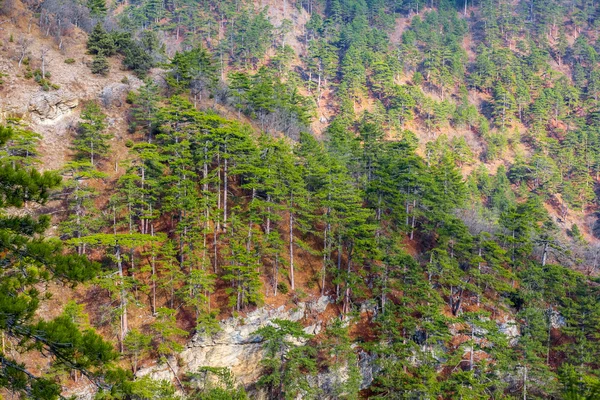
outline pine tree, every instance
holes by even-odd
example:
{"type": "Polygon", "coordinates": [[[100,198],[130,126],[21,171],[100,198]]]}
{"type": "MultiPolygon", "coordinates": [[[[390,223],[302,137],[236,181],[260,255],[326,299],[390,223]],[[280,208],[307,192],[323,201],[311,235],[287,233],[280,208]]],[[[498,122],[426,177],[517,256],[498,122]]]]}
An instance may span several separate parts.
{"type": "Polygon", "coordinates": [[[89,8],[90,12],[93,16],[102,16],[106,14],[107,9],[106,5],[105,0],[88,0],[87,3],[87,7],[89,8]]]}
{"type": "Polygon", "coordinates": [[[330,322],[326,329],[326,337],[322,344],[324,351],[328,358],[326,361],[330,371],[335,374],[335,380],[332,392],[337,398],[349,400],[352,399],[357,399],[361,384],[361,377],[358,365],[358,358],[351,344],[351,339],[349,335],[349,325],[345,325],[343,321],[337,319],[330,322]]]}
{"type": "MultiPolygon", "coordinates": [[[[18,165],[27,168],[39,163],[38,156],[38,145],[42,136],[36,133],[23,128],[17,125],[4,127],[0,125],[0,129],[4,130],[10,137],[0,151],[0,158],[16,167],[18,165]]],[[[0,137],[2,137],[1,132],[0,137]]]]}
{"type": "MultiPolygon", "coordinates": [[[[3,335],[24,345],[19,350],[24,353],[23,357],[28,357],[27,353],[35,353],[47,359],[54,365],[67,365],[69,369],[80,371],[97,383],[96,373],[101,373],[104,367],[116,358],[111,346],[92,330],[81,332],[76,324],[66,315],[49,320],[36,321],[36,311],[43,300],[35,287],[41,282],[53,279],[75,283],[88,280],[98,273],[99,266],[85,258],[65,254],[60,241],[43,239],[42,235],[49,226],[50,219],[46,216],[35,218],[28,216],[5,216],[3,212],[0,216],[0,251],[3,255],[3,268],[0,277],[0,302],[1,306],[0,329],[3,335]]],[[[41,173],[33,169],[25,169],[0,158],[0,208],[23,206],[25,202],[45,203],[51,192],[60,182],[60,177],[54,172],[41,173]]],[[[27,366],[3,351],[0,355],[1,386],[14,393],[33,398],[53,400],[61,394],[61,387],[53,380],[28,370],[27,366]]],[[[4,146],[13,133],[9,130],[0,128],[0,146],[4,146]]]]}
{"type": "Polygon", "coordinates": [[[229,254],[227,258],[228,263],[223,266],[225,273],[221,278],[230,283],[231,287],[228,291],[230,299],[230,306],[235,310],[239,312],[250,304],[259,305],[262,301],[260,274],[260,260],[256,249],[249,243],[243,226],[234,213],[231,220],[229,244],[229,254]]]}
{"type": "Polygon", "coordinates": [[[306,340],[309,336],[304,333],[300,324],[292,321],[275,319],[272,325],[266,326],[257,330],[256,334],[263,338],[264,356],[261,364],[265,370],[264,374],[258,381],[258,386],[267,388],[270,398],[295,399],[301,392],[310,396],[312,391],[305,372],[314,373],[316,369],[314,348],[306,345],[302,346],[295,345],[292,340],[306,340]]]}
{"type": "Polygon", "coordinates": [[[134,374],[137,372],[139,363],[150,351],[152,338],[150,335],[146,335],[135,329],[131,329],[127,334],[124,340],[124,345],[125,353],[130,360],[132,371],[134,374]]]}
{"type": "Polygon", "coordinates": [[[157,310],[157,319],[152,323],[151,327],[156,339],[158,345],[155,349],[163,362],[169,363],[168,357],[173,355],[183,350],[183,346],[178,343],[178,340],[186,336],[187,332],[177,326],[176,315],[177,310],[162,307],[157,310]]]}
{"type": "Polygon", "coordinates": [[[132,102],[133,107],[131,112],[132,120],[129,128],[135,131],[140,126],[146,134],[148,139],[148,143],[152,143],[153,134],[157,126],[157,119],[158,103],[160,98],[158,85],[151,79],[146,79],[143,86],[137,91],[138,92],[127,98],[132,102]]]}
{"type": "Polygon", "coordinates": [[[248,93],[251,88],[251,82],[249,77],[246,73],[242,72],[233,72],[229,74],[229,88],[233,91],[235,99],[234,107],[238,110],[238,117],[240,117],[241,113],[245,108],[248,100],[248,93]]]}
{"type": "Polygon", "coordinates": [[[88,102],[84,108],[81,115],[82,122],[79,125],[78,133],[73,143],[77,158],[82,159],[89,158],[91,166],[94,166],[107,155],[110,147],[108,141],[111,135],[103,133],[106,127],[106,117],[99,105],[95,102],[88,102]]]}
{"type": "Polygon", "coordinates": [[[117,233],[109,234],[99,233],[80,238],[76,242],[72,240],[73,244],[83,242],[90,246],[96,246],[106,251],[106,256],[114,263],[117,270],[116,273],[109,272],[99,279],[99,283],[108,290],[112,296],[116,297],[119,303],[117,310],[117,314],[119,321],[119,340],[121,352],[124,352],[124,341],[129,331],[128,314],[128,305],[131,295],[128,291],[134,286],[131,277],[126,275],[126,268],[124,264],[128,259],[127,254],[127,250],[134,251],[147,244],[164,240],[162,237],[140,234],[121,234],[117,233]]]}
{"type": "MultiPolygon", "coordinates": [[[[66,217],[61,223],[59,227],[61,232],[67,239],[80,239],[91,234],[98,232],[103,225],[103,221],[100,217],[100,213],[95,204],[98,194],[89,184],[90,180],[102,179],[106,177],[106,174],[95,170],[91,164],[84,162],[68,162],[63,169],[63,175],[69,178],[64,184],[63,194],[65,203],[66,217]]],[[[79,255],[86,254],[86,249],[85,242],[77,240],[73,240],[73,243],[76,247],[79,255]]]]}
{"type": "Polygon", "coordinates": [[[99,74],[104,76],[108,75],[110,68],[110,67],[109,63],[105,55],[101,54],[97,54],[94,58],[91,65],[91,72],[94,74],[99,74]]]}
{"type": "MultiPolygon", "coordinates": [[[[95,26],[89,36],[87,44],[87,48],[91,54],[109,57],[115,54],[117,49],[113,39],[110,34],[106,32],[102,25],[99,23],[95,25],[95,26]]],[[[103,0],[97,0],[103,2],[103,0]]]]}
{"type": "Polygon", "coordinates": [[[172,70],[167,79],[168,84],[177,90],[184,88],[189,88],[195,100],[201,101],[204,93],[210,94],[216,89],[218,80],[217,75],[217,70],[211,55],[203,47],[199,47],[192,50],[181,53],[176,53],[171,62],[172,70]]]}

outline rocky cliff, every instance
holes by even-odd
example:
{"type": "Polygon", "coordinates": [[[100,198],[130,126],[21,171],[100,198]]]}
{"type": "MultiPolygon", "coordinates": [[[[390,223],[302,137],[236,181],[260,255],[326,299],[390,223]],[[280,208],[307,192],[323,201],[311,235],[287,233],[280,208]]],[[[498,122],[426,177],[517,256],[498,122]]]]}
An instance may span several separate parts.
{"type": "MultiPolygon", "coordinates": [[[[202,367],[222,367],[229,368],[237,381],[253,394],[252,398],[267,398],[254,385],[262,373],[260,363],[263,357],[263,339],[255,333],[259,328],[272,324],[274,320],[302,321],[306,326],[303,331],[309,335],[318,335],[326,323],[323,319],[323,315],[331,301],[326,295],[313,301],[303,302],[294,307],[287,309],[283,306],[276,308],[266,307],[260,308],[248,314],[243,318],[230,318],[220,322],[220,331],[212,336],[197,332],[177,359],[172,359],[167,362],[144,368],[137,372],[138,377],[147,375],[156,380],[166,380],[175,382],[188,373],[196,372],[202,367]]],[[[347,366],[336,366],[336,371],[321,371],[311,383],[320,389],[325,398],[334,398],[328,395],[336,385],[348,378],[347,366]]],[[[361,389],[367,388],[372,383],[376,369],[373,356],[360,350],[358,362],[362,380],[361,389]]]]}

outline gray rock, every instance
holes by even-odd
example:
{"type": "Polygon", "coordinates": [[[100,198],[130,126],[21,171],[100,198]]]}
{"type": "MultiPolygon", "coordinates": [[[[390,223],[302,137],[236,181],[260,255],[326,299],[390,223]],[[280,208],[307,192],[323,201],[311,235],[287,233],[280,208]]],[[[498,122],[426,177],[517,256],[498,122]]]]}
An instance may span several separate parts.
{"type": "Polygon", "coordinates": [[[323,313],[326,309],[328,305],[333,303],[332,299],[328,296],[320,296],[316,301],[312,301],[308,303],[307,308],[308,306],[309,310],[318,314],[319,314],[323,313]]]}
{"type": "Polygon", "coordinates": [[[550,312],[550,323],[552,328],[554,329],[558,329],[565,326],[566,325],[566,321],[564,317],[557,311],[552,309],[550,312]]]}
{"type": "Polygon", "coordinates": [[[310,325],[304,328],[303,331],[307,334],[312,335],[316,335],[320,333],[322,329],[322,325],[321,321],[320,321],[315,324],[310,325]]]}
{"type": "Polygon", "coordinates": [[[361,304],[360,312],[363,313],[369,313],[375,316],[378,314],[378,305],[376,301],[366,301],[361,304]]]}
{"type": "MultiPolygon", "coordinates": [[[[248,387],[252,386],[260,377],[262,370],[260,363],[263,357],[262,338],[254,333],[260,328],[272,324],[275,319],[298,321],[304,319],[308,313],[312,316],[322,313],[331,301],[326,295],[307,305],[303,303],[287,311],[283,306],[275,309],[264,307],[251,312],[244,318],[230,318],[220,322],[220,331],[214,335],[210,336],[200,332],[193,337],[185,349],[178,357],[179,364],[177,372],[180,376],[188,372],[195,372],[202,367],[225,367],[230,369],[238,383],[248,387]]],[[[318,386],[326,395],[322,399],[333,399],[332,392],[348,378],[348,365],[340,365],[329,371],[325,371],[310,379],[313,386],[318,386]]],[[[379,370],[375,361],[375,357],[358,349],[358,364],[361,375],[361,390],[370,386],[379,370]]],[[[175,376],[167,365],[158,365],[143,369],[137,372],[138,377],[148,375],[154,379],[163,380],[173,380],[175,376]]],[[[304,328],[304,332],[311,335],[320,333],[323,323],[319,321],[304,328]]],[[[257,399],[267,398],[265,393],[256,390],[251,397],[257,399]]],[[[298,341],[294,344],[301,345],[306,341],[298,341]]],[[[174,359],[171,365],[178,365],[174,359]]]]}
{"type": "MultiPolygon", "coordinates": [[[[196,334],[188,344],[186,349],[180,354],[181,368],[183,372],[195,372],[202,366],[219,367],[228,367],[240,383],[247,386],[255,382],[260,375],[261,371],[259,365],[263,355],[262,344],[262,338],[254,333],[259,329],[270,324],[276,319],[298,321],[304,318],[306,313],[306,303],[301,303],[296,307],[287,311],[283,306],[275,309],[261,308],[250,313],[244,318],[230,318],[219,323],[221,330],[214,335],[208,336],[202,333],[196,334]]],[[[313,332],[320,330],[320,325],[313,328],[313,332]]]]}
{"type": "MultiPolygon", "coordinates": [[[[338,393],[339,389],[349,378],[349,369],[347,364],[333,366],[330,370],[320,372],[315,378],[309,378],[310,384],[314,387],[318,387],[322,394],[319,398],[325,400],[330,400],[337,399],[341,393],[338,393]]],[[[375,361],[377,357],[361,350],[358,353],[358,366],[361,377],[360,388],[362,390],[368,388],[372,383],[380,368],[375,361]]]]}
{"type": "Polygon", "coordinates": [[[359,354],[359,367],[362,378],[361,385],[361,390],[369,387],[373,383],[374,378],[381,369],[375,362],[378,356],[362,351],[359,354]]]}
{"type": "Polygon", "coordinates": [[[105,108],[108,108],[113,106],[120,107],[125,103],[128,94],[130,89],[129,85],[122,83],[112,83],[112,84],[105,86],[100,93],[99,98],[105,108]]]}
{"type": "Polygon", "coordinates": [[[85,387],[76,389],[72,391],[67,391],[63,394],[67,397],[73,397],[77,400],[93,400],[97,392],[96,385],[90,384],[85,387]]]}
{"type": "Polygon", "coordinates": [[[179,372],[177,361],[172,356],[169,360],[169,364],[165,363],[161,363],[154,366],[141,369],[136,373],[137,377],[149,376],[152,380],[161,381],[165,380],[171,382],[175,379],[175,373],[179,372]]]}
{"type": "Polygon", "coordinates": [[[520,332],[518,327],[518,323],[513,319],[509,319],[504,322],[498,324],[498,330],[509,338],[509,344],[512,346],[516,345],[519,335],[520,337],[520,332]]]}

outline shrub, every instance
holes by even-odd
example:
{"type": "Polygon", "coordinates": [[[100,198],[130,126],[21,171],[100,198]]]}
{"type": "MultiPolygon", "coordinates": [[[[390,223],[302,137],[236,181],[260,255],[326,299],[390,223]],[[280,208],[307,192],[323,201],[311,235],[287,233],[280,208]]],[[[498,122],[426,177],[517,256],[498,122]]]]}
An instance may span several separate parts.
{"type": "Polygon", "coordinates": [[[278,292],[285,295],[285,294],[289,293],[289,290],[287,285],[283,282],[279,282],[277,285],[278,292]]]}
{"type": "Polygon", "coordinates": [[[64,60],[64,63],[67,64],[73,64],[75,63],[75,59],[71,58],[68,58],[64,60]]]}
{"type": "Polygon", "coordinates": [[[91,71],[94,75],[95,74],[107,75],[109,71],[109,64],[107,59],[104,55],[100,54],[99,54],[94,57],[91,67],[91,71]]]}

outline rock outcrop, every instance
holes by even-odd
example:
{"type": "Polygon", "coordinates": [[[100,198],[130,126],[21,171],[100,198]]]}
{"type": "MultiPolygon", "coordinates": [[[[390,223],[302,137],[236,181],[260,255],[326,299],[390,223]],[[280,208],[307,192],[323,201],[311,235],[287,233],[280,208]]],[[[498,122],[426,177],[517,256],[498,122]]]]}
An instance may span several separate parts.
{"type": "Polygon", "coordinates": [[[102,89],[99,95],[99,99],[105,108],[118,107],[122,107],[126,101],[127,95],[131,89],[130,85],[122,83],[112,83],[102,88],[102,89]]]}
{"type": "MultiPolygon", "coordinates": [[[[287,311],[283,306],[275,309],[265,307],[250,313],[245,318],[231,318],[220,322],[220,331],[214,335],[196,334],[190,341],[183,352],[178,355],[177,359],[171,358],[165,363],[141,369],[137,372],[136,377],[148,376],[157,381],[166,380],[175,383],[188,372],[196,372],[203,366],[229,368],[238,382],[250,390],[252,399],[267,400],[265,394],[253,387],[261,372],[260,362],[262,358],[262,338],[254,333],[260,328],[272,324],[277,318],[293,321],[319,321],[305,327],[305,332],[312,334],[320,331],[323,321],[316,317],[324,312],[332,300],[325,296],[311,302],[301,303],[287,311]]],[[[334,370],[320,371],[309,383],[320,390],[319,398],[326,400],[335,400],[338,388],[350,377],[348,365],[337,365],[334,370]]],[[[358,370],[360,374],[360,389],[366,389],[371,385],[379,370],[375,356],[357,348],[354,344],[358,357],[358,370]]],[[[76,389],[69,393],[79,400],[88,400],[92,398],[95,391],[93,386],[76,389]]]]}
{"type": "MultiPolygon", "coordinates": [[[[254,333],[260,328],[272,323],[276,319],[299,321],[305,318],[308,314],[313,315],[323,313],[331,300],[325,296],[313,302],[305,303],[300,303],[295,307],[287,310],[282,306],[273,310],[266,307],[255,310],[243,318],[231,318],[220,322],[220,331],[212,336],[198,333],[190,340],[185,349],[179,356],[180,361],[178,373],[195,372],[202,366],[219,367],[228,367],[235,376],[239,383],[245,386],[249,386],[257,380],[260,375],[259,363],[262,358],[262,338],[254,333]]],[[[167,365],[159,365],[140,370],[138,376],[150,375],[154,379],[164,379],[173,380],[175,376],[171,368],[167,365]]],[[[305,328],[305,332],[312,334],[319,333],[322,324],[318,322],[305,328]]]]}
{"type": "MultiPolygon", "coordinates": [[[[220,323],[220,331],[214,335],[196,334],[187,345],[185,350],[178,355],[179,363],[172,359],[168,364],[157,365],[138,371],[137,377],[148,375],[153,379],[174,381],[177,375],[193,372],[204,366],[229,368],[239,383],[250,388],[258,379],[261,373],[260,362],[263,356],[262,343],[262,338],[254,333],[260,328],[272,324],[274,320],[279,319],[298,321],[308,319],[318,321],[313,324],[306,326],[304,331],[309,334],[318,334],[323,326],[318,316],[323,313],[331,302],[330,297],[324,296],[314,301],[305,303],[299,303],[296,307],[286,310],[283,306],[275,309],[265,307],[252,312],[243,318],[230,318],[220,323]]],[[[340,366],[335,372],[325,371],[318,374],[313,384],[321,389],[324,393],[328,393],[335,385],[347,378],[347,366],[340,366]]],[[[361,388],[367,388],[372,382],[377,371],[373,356],[363,351],[358,351],[359,368],[361,375],[361,388]]],[[[260,394],[256,393],[254,398],[261,398],[260,394]]]]}
{"type": "Polygon", "coordinates": [[[40,92],[33,95],[30,99],[28,109],[33,119],[37,119],[40,123],[51,123],[65,115],[70,113],[78,104],[78,99],[74,94],[59,89],[58,91],[40,92]]]}
{"type": "Polygon", "coordinates": [[[510,345],[513,346],[518,342],[518,338],[520,335],[520,333],[517,321],[513,319],[506,319],[506,320],[498,323],[498,328],[500,332],[507,336],[510,345]]]}
{"type": "Polygon", "coordinates": [[[283,306],[273,310],[262,308],[250,313],[244,318],[230,318],[220,323],[221,330],[216,335],[208,336],[201,334],[196,334],[192,339],[185,350],[180,354],[180,360],[186,371],[197,371],[201,366],[222,367],[229,367],[239,382],[245,386],[252,384],[259,378],[261,372],[259,365],[262,358],[262,338],[254,333],[259,329],[271,323],[276,319],[281,319],[293,321],[298,321],[304,318],[307,310],[306,303],[300,303],[298,306],[286,311],[283,306]]]}

